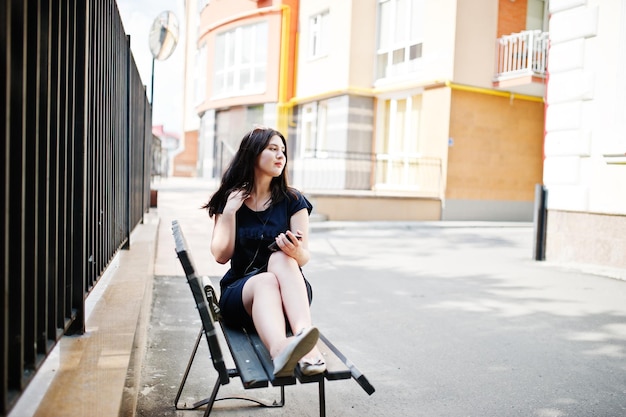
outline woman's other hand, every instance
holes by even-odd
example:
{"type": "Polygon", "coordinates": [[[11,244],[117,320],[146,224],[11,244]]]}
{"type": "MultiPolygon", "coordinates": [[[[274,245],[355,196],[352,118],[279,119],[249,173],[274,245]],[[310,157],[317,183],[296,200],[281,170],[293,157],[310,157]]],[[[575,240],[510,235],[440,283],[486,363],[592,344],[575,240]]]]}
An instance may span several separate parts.
{"type": "Polygon", "coordinates": [[[211,251],[217,262],[223,264],[229,261],[233,255],[236,237],[236,213],[241,207],[245,200],[249,197],[249,193],[244,189],[235,189],[229,193],[227,199],[223,212],[215,215],[215,220],[211,243],[211,251]]]}
{"type": "Polygon", "coordinates": [[[250,194],[244,189],[235,189],[229,193],[224,210],[224,212],[233,213],[237,212],[241,207],[246,199],[250,198],[250,194]]]}

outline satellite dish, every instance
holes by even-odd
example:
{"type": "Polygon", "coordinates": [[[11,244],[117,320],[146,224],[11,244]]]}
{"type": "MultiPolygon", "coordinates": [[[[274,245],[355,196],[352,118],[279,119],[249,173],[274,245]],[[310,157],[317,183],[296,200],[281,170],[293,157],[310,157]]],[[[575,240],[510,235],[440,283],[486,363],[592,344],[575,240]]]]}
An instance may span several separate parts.
{"type": "Polygon", "coordinates": [[[163,61],[170,57],[174,50],[177,44],[179,36],[179,29],[178,20],[172,11],[163,11],[157,16],[152,25],[149,36],[149,46],[154,59],[163,61]]]}

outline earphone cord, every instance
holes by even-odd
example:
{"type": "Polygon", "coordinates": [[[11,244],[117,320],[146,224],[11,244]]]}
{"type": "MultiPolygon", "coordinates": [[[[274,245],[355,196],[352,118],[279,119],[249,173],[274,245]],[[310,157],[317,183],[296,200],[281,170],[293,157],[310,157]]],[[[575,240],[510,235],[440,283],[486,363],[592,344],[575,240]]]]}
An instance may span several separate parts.
{"type": "Polygon", "coordinates": [[[244,271],[244,276],[248,274],[250,268],[254,263],[256,259],[259,252],[260,247],[262,240],[257,246],[257,248],[255,253],[251,261],[244,271]]]}
{"type": "Polygon", "coordinates": [[[263,242],[264,232],[265,227],[269,220],[270,219],[273,208],[273,206],[270,206],[270,209],[268,214],[265,220],[264,219],[263,221],[256,211],[257,218],[262,222],[262,228],[260,238],[261,238],[258,244],[254,255],[251,261],[248,265],[244,271],[244,276],[248,274],[250,268],[251,268],[255,261],[259,253],[260,247],[263,242]]]}

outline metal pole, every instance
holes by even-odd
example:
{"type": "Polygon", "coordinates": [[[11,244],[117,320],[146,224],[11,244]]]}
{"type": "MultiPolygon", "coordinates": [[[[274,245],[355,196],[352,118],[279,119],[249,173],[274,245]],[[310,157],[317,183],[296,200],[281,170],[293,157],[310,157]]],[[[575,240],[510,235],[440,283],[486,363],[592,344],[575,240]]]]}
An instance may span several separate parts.
{"type": "Polygon", "coordinates": [[[155,63],[155,59],[153,56],[152,65],[151,83],[151,87],[150,104],[152,108],[153,106],[154,98],[153,100],[154,94],[154,75],[155,63]]]}
{"type": "Polygon", "coordinates": [[[546,202],[547,192],[545,187],[541,184],[536,184],[535,189],[534,221],[534,247],[533,256],[534,260],[540,261],[545,260],[545,246],[546,234],[547,212],[546,202]]]}

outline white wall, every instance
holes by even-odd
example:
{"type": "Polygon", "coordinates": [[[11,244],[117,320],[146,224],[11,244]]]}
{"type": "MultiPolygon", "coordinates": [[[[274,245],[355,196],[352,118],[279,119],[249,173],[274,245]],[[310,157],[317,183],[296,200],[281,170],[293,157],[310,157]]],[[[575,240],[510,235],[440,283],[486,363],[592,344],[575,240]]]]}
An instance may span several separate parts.
{"type": "Polygon", "coordinates": [[[496,53],[496,39],[498,19],[498,0],[459,0],[456,16],[456,30],[454,68],[454,82],[485,88],[491,88],[494,75],[494,65],[496,53]]]}
{"type": "Polygon", "coordinates": [[[622,159],[607,155],[626,152],[626,83],[622,74],[626,60],[626,49],[624,45],[626,33],[626,0],[551,0],[550,5],[551,16],[549,29],[551,41],[547,98],[544,180],[549,192],[548,209],[554,209],[626,215],[626,164],[620,164],[622,159]]]}
{"type": "MultiPolygon", "coordinates": [[[[399,77],[374,84],[374,69],[376,57],[377,37],[377,0],[301,0],[300,4],[298,74],[296,97],[301,98],[351,88],[364,88],[379,87],[384,89],[390,84],[424,85],[450,80],[454,77],[455,41],[457,18],[457,1],[465,2],[473,11],[472,4],[475,0],[451,0],[425,1],[424,38],[423,56],[420,70],[404,77],[399,77]],[[311,60],[308,56],[309,18],[315,14],[325,10],[330,10],[331,43],[328,56],[311,60]]],[[[495,36],[495,13],[498,7],[494,6],[493,14],[494,26],[488,42],[487,72],[482,73],[483,84],[489,84],[493,73],[493,67],[495,36]]],[[[496,4],[498,0],[480,0],[481,3],[496,4]]],[[[482,19],[481,14],[477,13],[478,17],[482,19]]]]}
{"type": "Polygon", "coordinates": [[[198,42],[197,36],[199,21],[199,12],[197,8],[197,0],[186,0],[185,4],[186,8],[186,24],[184,27],[185,32],[184,43],[178,47],[184,48],[184,64],[183,119],[183,132],[198,130],[200,125],[200,118],[195,110],[196,98],[195,90],[197,87],[196,79],[197,71],[198,42]]]}
{"type": "MultiPolygon", "coordinates": [[[[350,40],[350,33],[352,21],[351,12],[352,0],[301,0],[300,5],[300,13],[299,27],[300,31],[298,59],[296,97],[305,97],[326,92],[349,88],[350,40]],[[313,15],[329,10],[330,26],[330,40],[328,56],[311,59],[309,57],[309,36],[310,24],[309,20],[313,15]]],[[[376,0],[360,0],[360,7],[370,7],[376,0]]]]}

